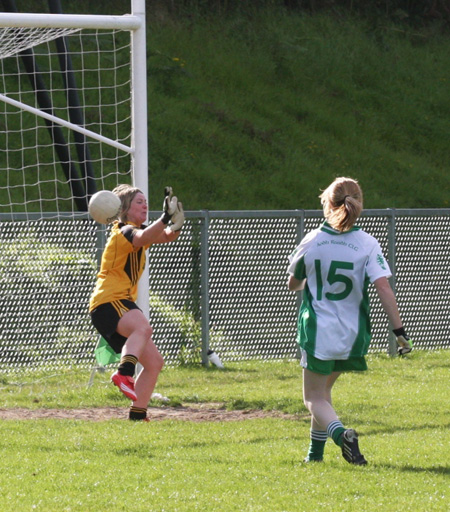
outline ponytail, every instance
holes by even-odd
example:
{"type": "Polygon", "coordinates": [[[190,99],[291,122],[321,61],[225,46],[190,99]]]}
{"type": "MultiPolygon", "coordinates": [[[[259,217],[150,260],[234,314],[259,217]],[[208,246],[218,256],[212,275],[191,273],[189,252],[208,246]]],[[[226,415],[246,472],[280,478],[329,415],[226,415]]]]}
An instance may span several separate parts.
{"type": "Polygon", "coordinates": [[[330,226],[339,231],[344,232],[351,229],[362,212],[363,206],[363,199],[361,189],[357,181],[350,178],[343,178],[336,178],[332,184],[326,189],[322,193],[319,197],[323,206],[325,217],[330,226]]]}

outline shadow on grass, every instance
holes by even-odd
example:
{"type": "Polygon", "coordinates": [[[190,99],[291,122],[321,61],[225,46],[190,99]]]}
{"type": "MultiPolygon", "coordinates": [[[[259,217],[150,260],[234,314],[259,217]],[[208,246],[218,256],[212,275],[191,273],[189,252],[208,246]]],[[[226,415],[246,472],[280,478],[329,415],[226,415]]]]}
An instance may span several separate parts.
{"type": "Polygon", "coordinates": [[[440,475],[450,475],[450,466],[425,467],[421,467],[408,465],[398,465],[382,463],[383,464],[373,464],[374,467],[386,469],[391,469],[397,471],[415,473],[432,473],[440,475]]]}
{"type": "Polygon", "coordinates": [[[183,371],[202,374],[209,373],[215,373],[215,372],[227,374],[228,373],[246,373],[251,374],[260,373],[260,368],[236,367],[225,366],[224,368],[219,368],[211,364],[207,366],[203,366],[200,362],[195,364],[188,364],[176,366],[168,366],[164,368],[164,371],[174,371],[183,372],[183,371]]]}
{"type": "MultiPolygon", "coordinates": [[[[252,438],[239,439],[225,438],[212,438],[203,440],[188,441],[190,442],[181,441],[176,445],[178,449],[184,450],[189,449],[214,449],[218,447],[230,447],[242,445],[271,445],[274,441],[274,437],[269,434],[266,436],[259,436],[252,438]]],[[[293,434],[295,435],[284,436],[283,438],[286,443],[293,443],[300,446],[306,440],[299,434],[293,434]]]]}
{"type": "Polygon", "coordinates": [[[149,448],[148,443],[144,445],[138,445],[126,447],[121,448],[112,450],[113,453],[118,456],[128,457],[133,456],[138,457],[153,458],[156,456],[149,452],[149,448]]]}
{"type": "Polygon", "coordinates": [[[358,432],[363,436],[386,434],[395,434],[401,432],[415,432],[429,430],[438,430],[442,429],[445,430],[450,428],[450,423],[448,424],[439,423],[433,424],[412,425],[394,426],[389,426],[380,423],[379,427],[373,426],[369,428],[362,428],[358,432]]]}

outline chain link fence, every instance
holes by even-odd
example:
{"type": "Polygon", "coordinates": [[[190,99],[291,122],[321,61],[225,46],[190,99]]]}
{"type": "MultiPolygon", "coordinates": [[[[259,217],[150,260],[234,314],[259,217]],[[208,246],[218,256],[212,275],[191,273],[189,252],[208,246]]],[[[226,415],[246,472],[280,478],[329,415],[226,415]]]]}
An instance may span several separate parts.
{"type": "MultiPolygon", "coordinates": [[[[287,290],[287,258],[306,232],[319,226],[323,220],[322,211],[187,212],[182,235],[175,243],[152,246],[149,251],[150,297],[150,322],[154,329],[154,339],[168,365],[208,363],[208,349],[214,350],[224,362],[251,359],[289,359],[297,357],[296,334],[297,315],[301,297],[287,290]]],[[[85,217],[52,219],[39,218],[22,220],[16,213],[14,220],[5,215],[0,216],[0,371],[5,372],[74,366],[91,368],[95,363],[94,350],[99,337],[90,322],[87,307],[107,233],[85,217]]],[[[391,283],[396,292],[404,324],[415,341],[415,349],[450,348],[450,209],[422,210],[365,210],[358,225],[378,239],[394,274],[391,283]]],[[[372,351],[389,351],[393,343],[386,316],[371,286],[372,351]]],[[[156,219],[160,213],[152,212],[149,219],[156,219]]]]}

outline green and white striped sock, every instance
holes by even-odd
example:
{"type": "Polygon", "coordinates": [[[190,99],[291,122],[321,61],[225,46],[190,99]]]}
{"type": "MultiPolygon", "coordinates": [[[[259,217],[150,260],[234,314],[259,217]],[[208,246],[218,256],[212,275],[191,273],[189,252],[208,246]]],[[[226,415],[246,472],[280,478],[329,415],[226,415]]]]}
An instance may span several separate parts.
{"type": "Polygon", "coordinates": [[[319,461],[323,460],[325,446],[328,436],[327,431],[320,431],[312,429],[310,431],[310,444],[308,453],[307,458],[308,461],[319,461]]]}
{"type": "Polygon", "coordinates": [[[346,430],[343,425],[339,420],[335,420],[337,421],[330,422],[328,426],[327,427],[327,432],[329,437],[331,437],[335,444],[341,447],[342,447],[342,435],[345,431],[346,430]]]}

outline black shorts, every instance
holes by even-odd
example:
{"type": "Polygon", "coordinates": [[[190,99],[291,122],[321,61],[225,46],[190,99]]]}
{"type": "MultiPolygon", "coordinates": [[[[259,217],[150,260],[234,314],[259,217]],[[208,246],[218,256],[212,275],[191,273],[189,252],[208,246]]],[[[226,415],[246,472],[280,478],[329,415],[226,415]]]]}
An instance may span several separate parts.
{"type": "Polygon", "coordinates": [[[120,353],[127,339],[123,336],[116,332],[117,326],[120,319],[127,311],[134,309],[141,310],[134,302],[124,299],[125,300],[114,301],[114,302],[102,304],[90,312],[93,325],[113,349],[116,353],[120,353]]]}

